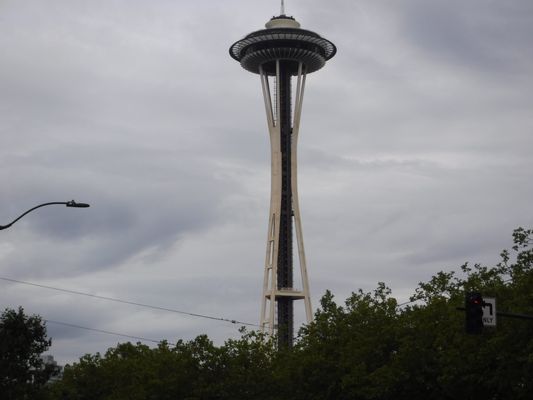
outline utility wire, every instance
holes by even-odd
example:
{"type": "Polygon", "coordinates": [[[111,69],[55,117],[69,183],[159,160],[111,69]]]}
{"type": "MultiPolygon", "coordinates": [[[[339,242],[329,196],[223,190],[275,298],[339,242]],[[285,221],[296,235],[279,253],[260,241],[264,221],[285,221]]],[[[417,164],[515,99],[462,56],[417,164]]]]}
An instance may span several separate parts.
{"type": "MultiPolygon", "coordinates": [[[[416,300],[411,300],[403,302],[397,305],[398,308],[408,304],[416,302],[422,300],[420,299],[414,299],[416,300]]],[[[512,281],[513,279],[512,277],[502,281],[502,283],[506,283],[512,281]]]]}
{"type": "Polygon", "coordinates": [[[138,340],[147,341],[155,343],[159,343],[163,340],[158,340],[141,337],[126,334],[118,333],[110,331],[87,327],[74,324],[57,321],[47,319],[43,319],[45,322],[55,324],[61,325],[74,328],[87,330],[106,334],[111,335],[119,336],[138,340]]]}
{"type": "Polygon", "coordinates": [[[219,317],[216,317],[207,315],[179,310],[136,302],[92,294],[84,292],[61,288],[44,285],[0,276],[0,280],[32,286],[78,295],[110,301],[142,307],[185,315],[219,321],[232,323],[233,324],[243,325],[256,327],[260,327],[260,325],[252,323],[219,317]]]}
{"type": "Polygon", "coordinates": [[[408,304],[413,303],[419,300],[417,299],[413,300],[406,301],[396,305],[397,309],[398,308],[408,304]]]}

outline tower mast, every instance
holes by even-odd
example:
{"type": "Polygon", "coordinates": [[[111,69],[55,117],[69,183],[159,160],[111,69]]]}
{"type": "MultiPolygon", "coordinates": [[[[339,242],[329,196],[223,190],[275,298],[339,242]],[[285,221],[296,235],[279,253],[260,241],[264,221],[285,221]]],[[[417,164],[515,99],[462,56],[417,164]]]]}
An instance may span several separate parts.
{"type": "Polygon", "coordinates": [[[293,343],[294,317],[293,300],[304,300],[307,323],[312,321],[312,312],[297,187],[297,147],[305,83],[307,74],[317,71],[324,66],[326,61],[332,58],[336,52],[334,44],[315,33],[301,28],[295,18],[284,15],[284,0],[281,0],[281,15],[273,18],[265,25],[266,29],[253,32],[232,45],[229,50],[231,57],[240,62],[243,68],[260,76],[265,106],[271,146],[271,196],[265,260],[260,322],[262,329],[278,336],[278,348],[291,347],[293,343]],[[302,289],[295,289],[293,283],[293,228],[294,226],[300,271],[302,289]],[[293,76],[296,81],[293,98],[293,76]]]}

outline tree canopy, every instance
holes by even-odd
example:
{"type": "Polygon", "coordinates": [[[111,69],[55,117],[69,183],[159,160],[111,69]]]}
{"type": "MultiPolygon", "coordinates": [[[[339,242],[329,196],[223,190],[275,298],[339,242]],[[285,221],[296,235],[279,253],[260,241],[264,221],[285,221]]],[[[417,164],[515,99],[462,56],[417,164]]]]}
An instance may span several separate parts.
{"type": "Polygon", "coordinates": [[[39,356],[51,346],[51,340],[47,338],[45,324],[39,316],[27,316],[21,307],[17,310],[7,309],[0,315],[0,397],[7,400],[36,399],[43,395],[41,389],[53,374],[57,372],[52,366],[45,365],[39,356]]]}
{"type": "Polygon", "coordinates": [[[188,342],[180,341],[174,345],[164,342],[152,349],[142,344],[124,343],[110,349],[103,355],[85,355],[79,362],[65,368],[63,380],[54,385],[53,399],[304,399],[308,400],[341,399],[533,399],[533,321],[499,318],[497,328],[485,328],[482,335],[467,335],[464,331],[464,313],[456,309],[463,306],[465,291],[478,291],[489,297],[496,297],[499,311],[533,315],[533,231],[520,228],[513,233],[514,245],[511,251],[502,251],[500,263],[490,267],[466,263],[456,272],[438,272],[427,282],[420,283],[408,304],[399,305],[386,285],[380,282],[372,292],[356,291],[340,306],[330,291],[325,294],[312,322],[300,330],[294,348],[288,351],[276,351],[275,340],[259,333],[243,331],[241,339],[227,341],[221,346],[215,346],[205,335],[188,342]]]}

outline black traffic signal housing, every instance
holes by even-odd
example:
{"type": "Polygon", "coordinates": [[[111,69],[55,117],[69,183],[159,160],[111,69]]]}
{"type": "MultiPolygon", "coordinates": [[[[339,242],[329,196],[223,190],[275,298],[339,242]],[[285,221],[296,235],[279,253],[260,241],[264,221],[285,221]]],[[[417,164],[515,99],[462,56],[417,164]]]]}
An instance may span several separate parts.
{"type": "Polygon", "coordinates": [[[477,292],[468,292],[465,297],[465,330],[467,334],[481,334],[483,329],[483,310],[484,302],[481,293],[477,292]]]}

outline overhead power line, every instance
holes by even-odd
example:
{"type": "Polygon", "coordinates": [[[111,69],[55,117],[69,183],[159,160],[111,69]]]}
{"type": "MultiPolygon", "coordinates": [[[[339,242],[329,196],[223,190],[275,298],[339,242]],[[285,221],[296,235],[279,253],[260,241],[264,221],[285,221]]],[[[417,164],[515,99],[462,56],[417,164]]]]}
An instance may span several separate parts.
{"type": "Polygon", "coordinates": [[[196,317],[242,325],[257,327],[261,325],[227,318],[219,317],[184,311],[165,307],[151,305],[137,302],[104,296],[78,291],[39,284],[5,277],[0,277],[1,280],[37,287],[71,294],[84,296],[114,302],[131,305],[148,308],[156,310],[169,312],[196,317]]]}
{"type": "Polygon", "coordinates": [[[99,329],[82,326],[74,324],[57,321],[47,319],[43,319],[45,322],[74,328],[87,330],[106,334],[111,335],[119,336],[128,338],[133,339],[152,342],[155,343],[159,343],[163,340],[158,340],[141,337],[120,333],[99,329]]]}
{"type": "Polygon", "coordinates": [[[408,304],[413,303],[419,300],[417,299],[413,300],[406,301],[396,305],[397,309],[398,308],[408,304]]]}

